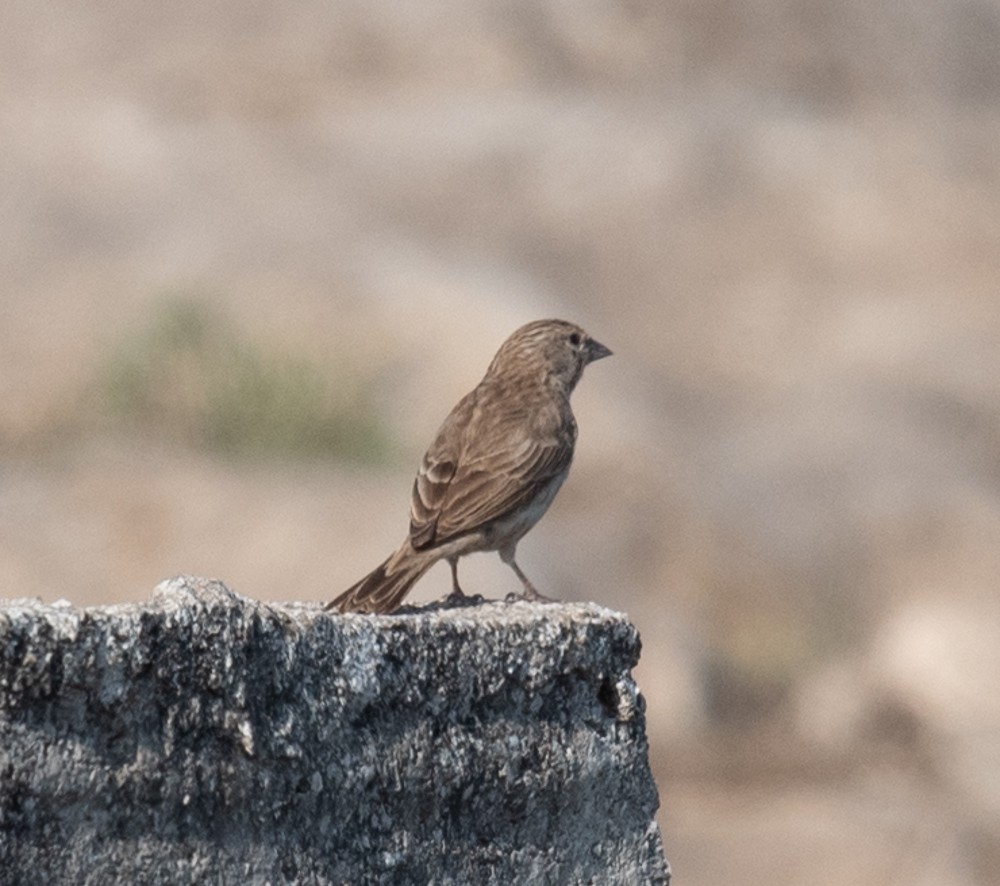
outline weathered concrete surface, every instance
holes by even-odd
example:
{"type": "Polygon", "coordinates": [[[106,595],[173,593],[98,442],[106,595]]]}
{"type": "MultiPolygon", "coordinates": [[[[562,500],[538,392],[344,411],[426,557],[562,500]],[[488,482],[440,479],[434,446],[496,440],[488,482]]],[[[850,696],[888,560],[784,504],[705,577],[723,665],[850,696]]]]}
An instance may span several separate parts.
{"type": "Polygon", "coordinates": [[[84,609],[13,600],[0,605],[0,879],[5,883],[497,883],[666,883],[669,874],[654,818],[657,796],[647,760],[642,701],[630,673],[640,654],[637,632],[621,615],[595,606],[486,605],[459,609],[423,609],[386,617],[331,615],[307,604],[265,605],[238,596],[216,582],[180,578],[157,587],[151,604],[84,609]]]}

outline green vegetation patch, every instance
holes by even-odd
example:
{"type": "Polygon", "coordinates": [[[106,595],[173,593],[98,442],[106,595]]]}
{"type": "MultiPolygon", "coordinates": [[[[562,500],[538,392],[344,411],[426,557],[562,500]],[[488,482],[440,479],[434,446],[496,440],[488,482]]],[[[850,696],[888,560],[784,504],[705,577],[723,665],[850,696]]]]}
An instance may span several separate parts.
{"type": "Polygon", "coordinates": [[[162,303],[147,325],[127,337],[116,348],[105,373],[103,392],[110,413],[117,422],[227,454],[293,458],[326,456],[370,463],[385,460],[389,449],[389,439],[358,379],[337,378],[319,365],[285,349],[251,340],[226,315],[199,299],[174,298],[162,303]]]}

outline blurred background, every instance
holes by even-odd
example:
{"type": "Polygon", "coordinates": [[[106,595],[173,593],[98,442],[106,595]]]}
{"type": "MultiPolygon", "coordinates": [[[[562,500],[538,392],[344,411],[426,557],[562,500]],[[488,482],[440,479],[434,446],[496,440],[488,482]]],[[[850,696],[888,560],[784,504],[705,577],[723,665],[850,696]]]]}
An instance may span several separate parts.
{"type": "MultiPolygon", "coordinates": [[[[823,0],[663,3],[647,0],[441,0],[391,3],[254,0],[166,3],[11,1],[0,9],[0,572],[3,594],[91,604],[147,599],[155,583],[178,572],[218,577],[246,596],[327,600],[376,564],[404,537],[412,473],[451,405],[478,381],[497,346],[520,323],[548,315],[577,320],[616,354],[590,368],[574,399],[581,432],[574,471],[549,514],[520,547],[521,564],[547,592],[628,611],[644,635],[640,668],[666,848],[679,884],[988,884],[1000,869],[1000,35],[997,0],[925,0],[885,5],[823,0]]],[[[463,564],[466,589],[502,598],[517,582],[495,556],[463,564]]],[[[450,576],[442,564],[419,585],[416,601],[446,594],[450,576]]]]}

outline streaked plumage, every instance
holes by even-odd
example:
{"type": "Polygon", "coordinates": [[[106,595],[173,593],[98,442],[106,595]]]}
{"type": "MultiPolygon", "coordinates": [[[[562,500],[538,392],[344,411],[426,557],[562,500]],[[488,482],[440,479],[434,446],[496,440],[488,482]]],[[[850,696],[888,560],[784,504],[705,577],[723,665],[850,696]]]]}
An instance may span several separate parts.
{"type": "Polygon", "coordinates": [[[397,551],[376,569],[326,606],[342,612],[390,612],[396,609],[417,580],[437,561],[446,558],[452,567],[453,595],[463,596],[457,577],[457,559],[472,552],[496,550],[522,581],[526,599],[543,599],[514,561],[517,543],[545,512],[568,473],[578,430],[568,399],[587,364],[612,353],[577,326],[562,320],[542,320],[527,324],[513,333],[499,349],[480,384],[455,405],[423,458],[412,490],[409,534],[397,551]]]}

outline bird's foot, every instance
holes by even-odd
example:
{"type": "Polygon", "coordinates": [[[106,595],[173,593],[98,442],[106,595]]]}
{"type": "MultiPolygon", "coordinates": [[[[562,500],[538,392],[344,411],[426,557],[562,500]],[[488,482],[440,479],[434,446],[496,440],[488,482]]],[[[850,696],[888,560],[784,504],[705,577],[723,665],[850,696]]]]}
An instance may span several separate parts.
{"type": "Polygon", "coordinates": [[[505,599],[507,603],[511,603],[521,601],[537,603],[557,603],[561,601],[545,595],[540,592],[529,583],[526,583],[523,591],[519,594],[511,592],[505,599]]]}
{"type": "Polygon", "coordinates": [[[466,595],[459,586],[455,586],[450,594],[445,598],[444,603],[449,608],[465,607],[477,605],[483,601],[483,597],[479,594],[473,595],[466,595]]]}

